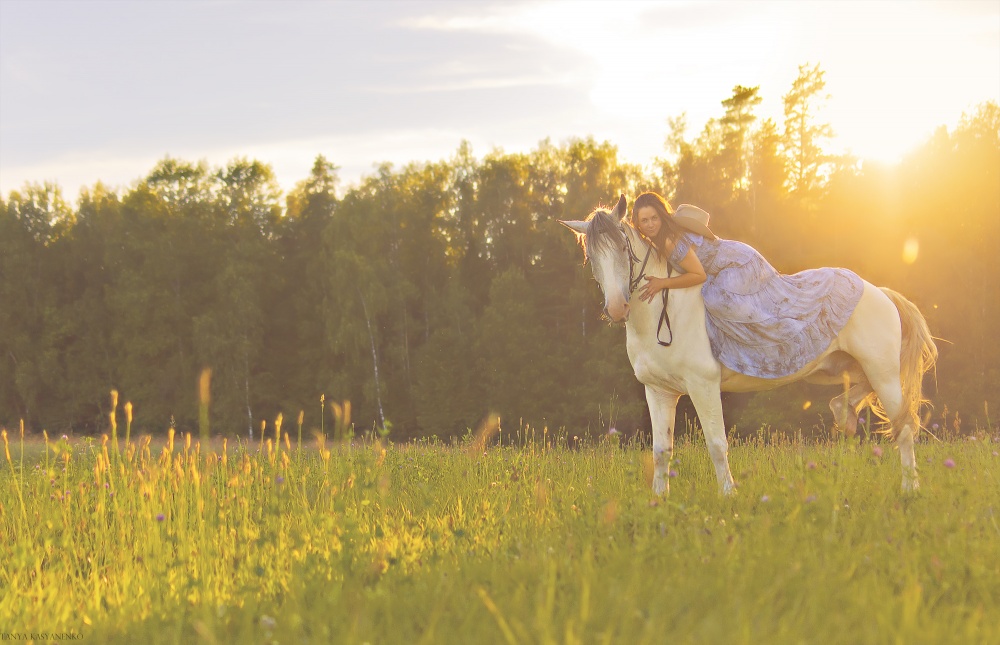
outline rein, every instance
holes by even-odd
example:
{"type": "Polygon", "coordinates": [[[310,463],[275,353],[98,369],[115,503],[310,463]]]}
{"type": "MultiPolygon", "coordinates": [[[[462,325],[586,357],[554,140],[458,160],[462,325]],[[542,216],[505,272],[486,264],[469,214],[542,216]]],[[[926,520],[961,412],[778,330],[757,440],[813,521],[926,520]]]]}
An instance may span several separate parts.
{"type": "MultiPolygon", "coordinates": [[[[634,250],[629,236],[625,230],[620,228],[626,239],[626,248],[629,258],[629,295],[633,295],[644,277],[647,264],[652,250],[652,246],[648,247],[645,257],[640,261],[634,250]],[[641,263],[638,274],[634,273],[636,265],[641,263]]],[[[667,308],[669,288],[661,290],[662,307],[657,327],[656,336],[657,343],[662,346],[668,347],[672,344],[673,336],[667,308]],[[666,342],[660,339],[661,330],[664,324],[670,336],[666,342]]],[[[667,266],[668,272],[668,279],[672,274],[672,269],[668,260],[667,266]]]]}

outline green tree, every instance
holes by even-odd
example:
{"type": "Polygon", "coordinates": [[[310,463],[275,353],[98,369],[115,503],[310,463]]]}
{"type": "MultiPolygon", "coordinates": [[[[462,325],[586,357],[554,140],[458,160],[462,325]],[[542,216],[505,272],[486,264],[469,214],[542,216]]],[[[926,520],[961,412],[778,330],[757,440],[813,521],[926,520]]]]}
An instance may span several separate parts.
{"type": "Polygon", "coordinates": [[[62,380],[58,350],[67,337],[67,319],[61,315],[60,241],[72,226],[74,214],[65,203],[57,186],[47,183],[26,185],[22,191],[12,192],[0,211],[0,337],[0,359],[5,376],[0,377],[0,400],[8,409],[6,416],[24,418],[29,425],[54,419],[46,416],[47,393],[57,387],[62,380]]]}
{"type": "Polygon", "coordinates": [[[749,189],[749,207],[746,219],[745,240],[753,245],[768,256],[772,256],[791,242],[784,233],[787,205],[787,194],[785,190],[785,166],[780,147],[781,138],[772,119],[765,119],[752,136],[752,150],[749,169],[750,184],[749,189]]]}
{"type": "Polygon", "coordinates": [[[757,117],[753,110],[764,100],[759,95],[759,86],[749,87],[738,85],[733,88],[731,97],[721,102],[726,112],[721,120],[722,132],[722,148],[721,161],[724,173],[731,185],[731,193],[737,199],[746,195],[750,189],[750,169],[753,150],[752,129],[757,117]]]}
{"type": "Polygon", "coordinates": [[[211,283],[212,295],[194,319],[192,332],[197,361],[213,370],[212,412],[226,432],[234,433],[244,423],[251,438],[255,424],[254,408],[259,396],[256,378],[265,366],[261,364],[264,335],[264,299],[269,291],[269,277],[278,263],[269,240],[274,237],[280,214],[280,190],[271,168],[258,161],[237,158],[216,174],[219,184],[215,199],[222,226],[211,229],[217,237],[219,266],[215,267],[211,283]]]}
{"type": "Polygon", "coordinates": [[[449,279],[444,292],[434,299],[430,312],[433,330],[427,340],[415,351],[414,360],[415,381],[414,392],[417,424],[426,436],[452,437],[461,436],[479,422],[489,410],[485,398],[485,385],[476,357],[476,320],[472,315],[471,298],[457,279],[449,279]]]}
{"type": "Polygon", "coordinates": [[[110,319],[114,321],[111,343],[120,352],[116,365],[116,384],[123,397],[136,402],[136,425],[149,429],[164,429],[174,419],[180,429],[192,428],[197,415],[196,382],[200,367],[193,344],[193,321],[204,312],[214,295],[213,278],[217,273],[222,259],[218,251],[220,222],[213,217],[215,179],[205,164],[194,165],[166,158],[122,200],[122,225],[112,241],[121,255],[114,262],[122,268],[112,276],[107,299],[110,319]]]}
{"type": "Polygon", "coordinates": [[[821,108],[830,95],[822,94],[826,86],[825,73],[818,64],[811,66],[804,64],[799,66],[799,73],[790,90],[783,98],[785,119],[783,144],[788,171],[788,186],[791,193],[805,206],[813,208],[821,197],[825,184],[825,174],[830,158],[824,150],[824,143],[834,136],[830,124],[819,121],[821,108]]]}
{"type": "Polygon", "coordinates": [[[329,302],[334,296],[328,289],[329,245],[324,242],[324,232],[333,220],[338,205],[337,188],[339,184],[338,167],[321,155],[317,155],[308,178],[300,182],[288,196],[286,211],[276,243],[281,268],[279,272],[282,283],[266,306],[272,314],[265,318],[266,336],[269,340],[267,361],[274,379],[268,389],[274,393],[279,383],[284,384],[281,397],[272,397],[271,403],[280,407],[311,410],[320,394],[332,394],[331,383],[334,372],[340,368],[333,352],[327,343],[323,312],[332,306],[329,302]]]}
{"type": "Polygon", "coordinates": [[[496,277],[490,287],[490,301],[476,325],[476,353],[487,406],[501,416],[512,431],[520,419],[531,425],[539,427],[546,422],[554,410],[552,393],[556,390],[552,378],[550,346],[546,342],[547,335],[537,319],[529,285],[522,272],[517,269],[510,269],[496,277]]]}
{"type": "MultiPolygon", "coordinates": [[[[68,425],[80,431],[93,432],[106,429],[110,407],[109,392],[119,385],[116,378],[120,349],[112,343],[112,331],[116,322],[110,315],[106,302],[116,274],[124,270],[119,261],[121,246],[131,240],[119,234],[123,225],[120,196],[98,182],[94,187],[82,190],[75,221],[61,244],[58,284],[62,293],[59,311],[67,334],[59,352],[62,378],[58,388],[49,392],[46,410],[51,410],[68,425]]],[[[50,431],[58,429],[50,424],[50,431]]]]}

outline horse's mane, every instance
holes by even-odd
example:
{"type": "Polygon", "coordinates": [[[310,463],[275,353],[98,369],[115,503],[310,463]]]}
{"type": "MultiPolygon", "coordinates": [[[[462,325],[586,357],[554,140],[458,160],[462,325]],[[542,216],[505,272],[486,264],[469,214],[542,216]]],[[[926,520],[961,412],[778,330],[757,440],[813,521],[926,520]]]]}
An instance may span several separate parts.
{"type": "Polygon", "coordinates": [[[585,256],[585,260],[590,258],[595,252],[602,250],[617,250],[622,241],[618,218],[610,212],[602,208],[598,208],[593,211],[586,221],[591,222],[587,232],[583,239],[583,245],[585,256]]]}

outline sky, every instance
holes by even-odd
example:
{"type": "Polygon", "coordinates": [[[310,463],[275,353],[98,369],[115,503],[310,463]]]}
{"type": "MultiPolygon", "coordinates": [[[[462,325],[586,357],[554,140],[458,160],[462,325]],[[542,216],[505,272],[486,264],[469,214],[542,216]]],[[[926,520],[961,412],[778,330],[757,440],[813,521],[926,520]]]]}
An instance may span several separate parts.
{"type": "Polygon", "coordinates": [[[803,64],[818,64],[825,73],[827,99],[821,116],[837,133],[830,150],[892,163],[923,142],[940,126],[951,128],[983,101],[1000,101],[1000,0],[868,1],[602,2],[598,1],[438,2],[371,0],[363,2],[170,1],[0,0],[0,191],[4,196],[30,182],[55,181],[69,200],[97,182],[127,190],[166,156],[218,166],[242,156],[270,163],[284,191],[306,178],[318,153],[339,166],[343,184],[354,185],[384,162],[396,164],[450,159],[465,139],[478,157],[492,151],[527,152],[547,138],[556,143],[587,135],[617,145],[622,160],[647,166],[663,155],[668,118],[686,114],[689,138],[695,137],[708,119],[723,116],[722,103],[737,85],[760,86],[758,116],[783,123],[783,99],[803,64]]]}

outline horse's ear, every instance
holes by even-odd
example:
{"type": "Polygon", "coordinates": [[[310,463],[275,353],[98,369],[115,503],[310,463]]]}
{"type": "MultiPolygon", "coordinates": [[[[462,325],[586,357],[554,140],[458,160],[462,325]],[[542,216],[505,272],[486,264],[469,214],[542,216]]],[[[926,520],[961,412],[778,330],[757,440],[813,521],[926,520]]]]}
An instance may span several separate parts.
{"type": "Polygon", "coordinates": [[[621,194],[620,198],[615,208],[615,213],[619,219],[624,218],[627,212],[627,201],[625,195],[621,194]]]}
{"type": "Polygon", "coordinates": [[[573,220],[568,221],[558,220],[559,223],[579,234],[588,234],[589,222],[585,221],[573,220]]]}

